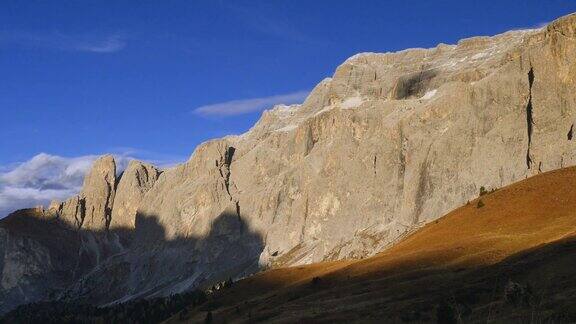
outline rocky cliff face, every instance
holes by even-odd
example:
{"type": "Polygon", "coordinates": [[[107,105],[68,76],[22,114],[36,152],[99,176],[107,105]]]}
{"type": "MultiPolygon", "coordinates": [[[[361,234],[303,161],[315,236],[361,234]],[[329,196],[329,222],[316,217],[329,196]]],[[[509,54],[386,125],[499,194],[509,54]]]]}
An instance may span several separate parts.
{"type": "Polygon", "coordinates": [[[137,209],[147,191],[152,188],[160,175],[160,171],[152,165],[135,161],[131,161],[126,169],[122,174],[121,179],[118,184],[114,201],[114,208],[112,209],[110,226],[113,228],[123,228],[134,229],[137,209]]]}
{"type": "Polygon", "coordinates": [[[56,201],[52,202],[49,208],[51,212],[71,223],[78,228],[93,230],[97,230],[108,229],[111,221],[112,207],[115,195],[116,177],[116,166],[114,158],[110,155],[106,155],[96,160],[91,170],[85,178],[81,193],[77,196],[73,197],[62,203],[56,201]]]}
{"type": "Polygon", "coordinates": [[[210,142],[202,145],[185,165],[167,172],[149,192],[139,210],[157,217],[169,237],[203,234],[211,218],[225,209],[233,210],[265,238],[265,247],[260,259],[264,263],[299,264],[329,259],[366,256],[377,252],[403,235],[475,197],[480,187],[496,188],[544,171],[574,164],[576,142],[570,136],[575,117],[574,75],[576,16],[568,16],[543,29],[511,32],[493,37],[478,37],[461,41],[456,45],[441,45],[432,49],[416,49],[384,54],[361,54],[351,58],[338,68],[334,76],[321,82],[302,105],[288,107],[280,106],[266,112],[256,126],[244,135],[210,142]],[[234,152],[223,173],[219,172],[228,149],[234,152]]]}
{"type": "Polygon", "coordinates": [[[29,209],[16,212],[3,219],[0,224],[0,314],[20,304],[48,299],[57,298],[61,292],[91,271],[110,256],[122,251],[116,244],[118,236],[112,233],[79,230],[74,226],[62,221],[41,209],[29,209]]]}
{"type": "Polygon", "coordinates": [[[576,164],[576,139],[572,136],[576,115],[576,15],[559,19],[543,29],[510,32],[492,37],[477,37],[460,41],[457,45],[440,45],[431,49],[415,49],[383,54],[367,53],[354,56],[339,66],[333,77],[320,82],[302,105],[278,106],[264,113],[260,121],[247,133],[201,144],[187,162],[161,173],[151,166],[134,162],[118,181],[112,157],[104,157],[96,163],[79,196],[51,207],[53,214],[81,229],[110,231],[114,226],[132,231],[130,248],[107,259],[67,290],[65,296],[104,303],[181,291],[227,277],[249,273],[263,267],[309,263],[325,260],[374,255],[409,232],[476,197],[480,187],[497,188],[544,171],[576,164]]]}

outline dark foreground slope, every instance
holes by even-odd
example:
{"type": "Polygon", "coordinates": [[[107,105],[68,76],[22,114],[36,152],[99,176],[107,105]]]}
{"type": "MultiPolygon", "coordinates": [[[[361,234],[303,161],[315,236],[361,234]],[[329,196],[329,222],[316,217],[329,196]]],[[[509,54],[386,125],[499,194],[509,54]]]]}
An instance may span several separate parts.
{"type": "Polygon", "coordinates": [[[575,322],[576,316],[576,168],[568,168],[539,175],[485,195],[454,211],[437,221],[426,226],[389,250],[374,257],[357,261],[344,261],[272,270],[241,281],[209,297],[209,301],[200,306],[190,306],[172,318],[169,322],[200,322],[209,317],[214,322],[332,322],[336,321],[389,322],[456,322],[575,322]]]}

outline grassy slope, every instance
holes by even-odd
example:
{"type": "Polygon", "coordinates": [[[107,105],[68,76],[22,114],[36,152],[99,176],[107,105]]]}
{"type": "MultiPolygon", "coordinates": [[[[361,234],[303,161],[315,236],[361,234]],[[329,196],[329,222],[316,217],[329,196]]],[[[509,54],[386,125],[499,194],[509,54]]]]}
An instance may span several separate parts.
{"type": "Polygon", "coordinates": [[[576,242],[572,242],[576,232],[576,168],[566,168],[533,177],[481,197],[484,206],[479,208],[476,200],[431,223],[385,252],[364,260],[331,262],[299,267],[271,270],[238,282],[232,287],[215,294],[210,302],[175,316],[168,322],[201,322],[210,309],[215,322],[250,322],[254,321],[279,322],[303,321],[308,322],[356,321],[421,322],[437,321],[438,313],[450,313],[466,322],[508,321],[542,322],[553,320],[576,320],[576,242]],[[512,282],[522,285],[521,302],[513,303],[505,293],[506,287],[512,282]],[[314,276],[321,278],[313,283],[314,276]]]}

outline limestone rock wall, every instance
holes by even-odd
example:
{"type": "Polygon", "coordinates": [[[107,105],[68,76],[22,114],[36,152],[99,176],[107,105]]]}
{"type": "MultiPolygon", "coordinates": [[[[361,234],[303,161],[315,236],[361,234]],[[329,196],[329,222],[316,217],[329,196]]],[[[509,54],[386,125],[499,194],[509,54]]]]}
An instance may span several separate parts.
{"type": "Polygon", "coordinates": [[[203,144],[186,164],[166,172],[146,195],[140,210],[159,219],[169,237],[203,235],[211,219],[226,209],[234,210],[265,239],[261,260],[264,265],[287,265],[351,257],[363,257],[376,253],[406,234],[476,197],[480,187],[498,188],[540,172],[574,164],[576,143],[572,136],[576,107],[574,92],[576,47],[574,34],[575,16],[567,16],[542,29],[510,32],[492,37],[477,37],[460,41],[457,45],[441,45],[431,49],[415,49],[383,54],[366,53],[352,57],[339,67],[332,78],[322,81],[302,105],[280,106],[264,113],[260,121],[245,134],[203,144]],[[216,173],[225,146],[235,151],[223,176],[216,173]]]}
{"type": "Polygon", "coordinates": [[[96,160],[88,174],[86,175],[82,189],[79,195],[70,198],[62,203],[55,201],[50,204],[49,211],[65,220],[76,227],[96,231],[109,228],[112,217],[112,210],[116,189],[116,164],[112,155],[105,155],[96,160]]]}
{"type": "Polygon", "coordinates": [[[84,203],[84,207],[85,213],[83,218],[82,227],[86,229],[92,229],[97,230],[109,227],[111,221],[112,209],[115,195],[116,175],[116,164],[112,155],[106,155],[95,161],[91,170],[85,178],[82,190],[80,196],[84,203]]]}
{"type": "Polygon", "coordinates": [[[111,218],[111,228],[117,227],[129,229],[134,229],[135,224],[136,212],[139,205],[146,192],[151,189],[160,175],[160,171],[152,165],[136,161],[131,161],[126,169],[122,174],[117,186],[111,218]]]}

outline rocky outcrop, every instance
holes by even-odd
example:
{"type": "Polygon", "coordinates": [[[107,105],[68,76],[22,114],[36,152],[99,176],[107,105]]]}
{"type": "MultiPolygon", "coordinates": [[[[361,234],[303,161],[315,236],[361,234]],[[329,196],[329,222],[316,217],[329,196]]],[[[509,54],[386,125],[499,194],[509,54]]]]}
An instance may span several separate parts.
{"type": "Polygon", "coordinates": [[[96,231],[109,228],[112,217],[112,208],[114,200],[116,188],[116,164],[112,155],[105,155],[96,160],[91,169],[85,178],[82,190],[78,196],[75,196],[62,203],[55,201],[51,203],[48,209],[49,212],[60,217],[76,227],[96,231]]]}
{"type": "Polygon", "coordinates": [[[57,297],[59,291],[72,284],[95,265],[89,261],[92,256],[89,251],[82,253],[81,235],[66,223],[45,214],[39,209],[29,209],[16,212],[3,219],[0,223],[0,314],[24,303],[57,297]]]}
{"type": "Polygon", "coordinates": [[[107,155],[96,160],[91,170],[85,179],[83,187],[80,196],[84,203],[84,209],[85,213],[81,225],[83,228],[96,230],[109,228],[111,220],[112,208],[115,195],[116,173],[116,165],[112,155],[107,155]]]}
{"type": "Polygon", "coordinates": [[[131,161],[119,180],[113,205],[110,226],[113,228],[119,227],[129,229],[134,229],[137,209],[143,197],[153,186],[157,180],[160,174],[160,170],[149,164],[136,161],[131,161]]]}
{"type": "MultiPolygon", "coordinates": [[[[96,160],[86,177],[80,193],[64,202],[53,201],[47,210],[39,209],[24,210],[12,214],[0,222],[0,297],[0,313],[25,302],[66,297],[62,293],[88,273],[104,263],[110,256],[124,253],[130,237],[130,231],[111,226],[112,212],[117,185],[115,160],[110,154],[96,160]]],[[[129,217],[125,212],[131,212],[130,205],[125,203],[126,199],[138,199],[136,192],[145,192],[158,175],[156,169],[150,166],[134,162],[127,171],[126,183],[121,187],[120,206],[126,208],[119,212],[119,220],[134,224],[135,211],[130,222],[121,217],[129,217]],[[148,178],[138,175],[142,168],[151,172],[148,178]],[[134,176],[139,181],[133,182],[134,176]]]]}
{"type": "Polygon", "coordinates": [[[74,225],[75,228],[81,228],[85,215],[85,201],[79,196],[74,196],[62,203],[56,202],[52,202],[49,210],[52,211],[56,210],[57,212],[55,214],[70,223],[74,225]],[[61,206],[57,208],[54,207],[58,204],[61,206]]]}
{"type": "Polygon", "coordinates": [[[56,215],[84,230],[110,230],[115,227],[134,228],[131,248],[107,259],[100,257],[97,268],[68,288],[66,295],[102,304],[135,298],[165,295],[203,285],[227,276],[238,276],[271,266],[304,264],[325,260],[364,257],[377,253],[408,233],[476,197],[480,187],[498,188],[544,171],[576,164],[576,142],[572,140],[573,125],[576,120],[576,31],[576,15],[559,19],[543,29],[514,31],[491,37],[478,37],[462,40],[456,45],[441,44],[431,49],[412,49],[394,53],[356,55],[338,67],[333,77],[320,82],[302,105],[278,106],[264,113],[258,123],[247,133],[208,142],[199,146],[188,161],[159,174],[152,166],[134,162],[117,183],[113,159],[106,156],[96,163],[79,196],[51,207],[56,215]]]}

